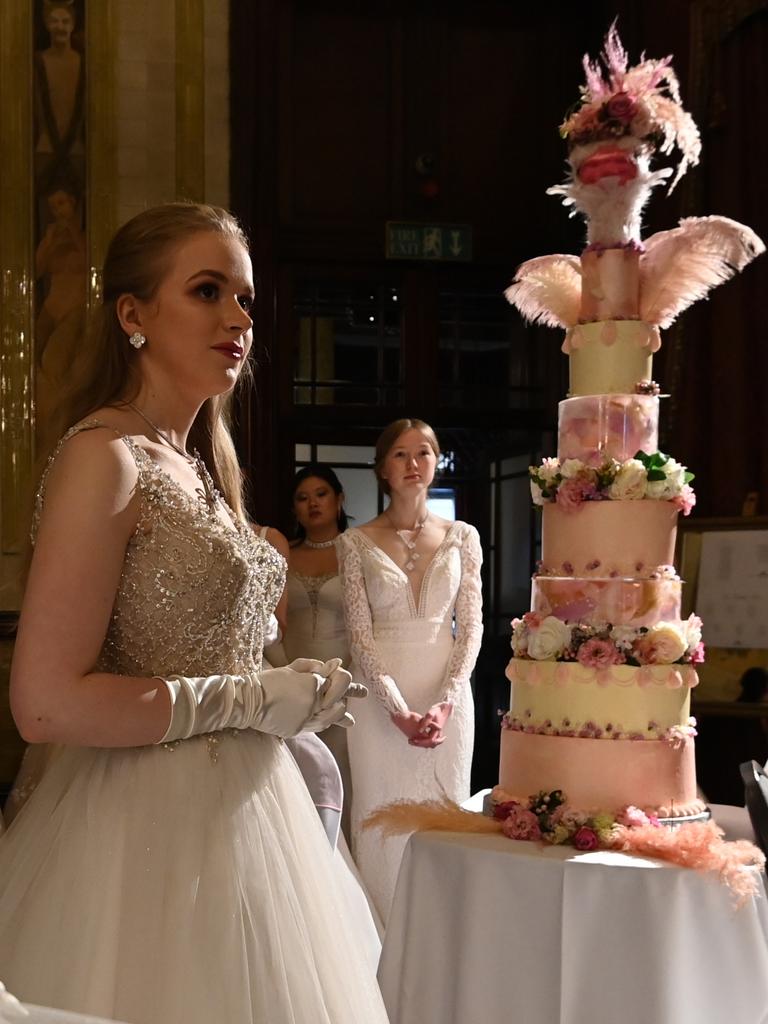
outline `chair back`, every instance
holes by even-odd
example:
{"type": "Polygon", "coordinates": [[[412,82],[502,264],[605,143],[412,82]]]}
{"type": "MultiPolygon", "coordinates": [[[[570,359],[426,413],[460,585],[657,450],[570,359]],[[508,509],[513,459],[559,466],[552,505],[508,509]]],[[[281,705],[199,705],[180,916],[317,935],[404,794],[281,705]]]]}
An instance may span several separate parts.
{"type": "Polygon", "coordinates": [[[740,769],[745,791],[745,801],[757,842],[762,851],[768,856],[768,776],[762,767],[755,760],[741,763],[740,769]]]}

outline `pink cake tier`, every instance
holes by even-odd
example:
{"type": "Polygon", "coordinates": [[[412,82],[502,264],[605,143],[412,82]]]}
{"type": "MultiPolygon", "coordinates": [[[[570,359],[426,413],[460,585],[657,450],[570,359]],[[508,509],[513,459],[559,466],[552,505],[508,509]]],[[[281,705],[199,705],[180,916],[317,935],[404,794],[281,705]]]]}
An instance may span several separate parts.
{"type": "Polygon", "coordinates": [[[643,666],[616,665],[599,669],[572,662],[539,662],[513,658],[506,671],[511,683],[510,709],[505,721],[508,727],[521,731],[543,735],[590,738],[596,741],[624,738],[643,742],[667,737],[679,739],[689,729],[690,691],[698,682],[697,672],[691,666],[682,664],[643,666]]]}
{"type": "Polygon", "coordinates": [[[639,250],[623,247],[584,251],[580,258],[582,280],[579,320],[583,322],[618,320],[637,320],[639,316],[640,285],[639,250]]]}
{"type": "Polygon", "coordinates": [[[680,620],[682,582],[678,579],[586,578],[547,576],[533,576],[532,610],[544,616],[553,615],[566,622],[584,622],[592,624],[609,623],[615,625],[650,626],[660,621],[680,620]]]}
{"type": "Polygon", "coordinates": [[[578,459],[592,467],[598,467],[610,458],[622,462],[634,457],[638,451],[654,454],[658,449],[659,398],[651,395],[624,395],[611,394],[573,397],[559,402],[558,456],[559,460],[578,459]]]}
{"type": "Polygon", "coordinates": [[[530,734],[505,728],[502,733],[499,783],[502,789],[517,799],[523,800],[540,791],[563,790],[569,806],[587,811],[602,810],[614,813],[629,805],[639,806],[648,813],[655,813],[661,817],[677,817],[703,812],[704,804],[697,798],[693,740],[687,737],[675,745],[659,740],[600,740],[530,734]]]}
{"type": "Polygon", "coordinates": [[[569,356],[569,395],[634,394],[636,383],[652,379],[652,355],[661,346],[658,328],[637,320],[608,320],[576,325],[568,330],[562,348],[569,356]]]}
{"type": "Polygon", "coordinates": [[[575,510],[564,510],[554,502],[543,505],[542,563],[547,573],[604,578],[613,576],[632,577],[650,572],[654,567],[673,564],[678,509],[671,502],[643,499],[631,501],[585,501],[575,510]]]}

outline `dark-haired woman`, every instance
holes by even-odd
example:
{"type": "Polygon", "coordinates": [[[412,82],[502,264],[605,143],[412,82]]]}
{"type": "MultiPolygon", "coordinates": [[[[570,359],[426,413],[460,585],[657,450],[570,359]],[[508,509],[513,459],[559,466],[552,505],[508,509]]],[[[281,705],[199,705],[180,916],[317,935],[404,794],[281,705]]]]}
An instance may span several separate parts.
{"type": "MultiPolygon", "coordinates": [[[[286,625],[283,644],[287,661],[300,657],[313,657],[325,661],[334,657],[341,658],[345,668],[349,665],[349,654],[336,551],[337,539],[347,527],[343,488],[334,470],[325,464],[313,464],[299,470],[294,480],[292,504],[296,524],[296,535],[288,556],[286,625]]],[[[344,730],[332,728],[321,736],[335,757],[341,773],[345,796],[345,809],[341,826],[348,837],[349,807],[352,795],[347,746],[344,730]]]]}

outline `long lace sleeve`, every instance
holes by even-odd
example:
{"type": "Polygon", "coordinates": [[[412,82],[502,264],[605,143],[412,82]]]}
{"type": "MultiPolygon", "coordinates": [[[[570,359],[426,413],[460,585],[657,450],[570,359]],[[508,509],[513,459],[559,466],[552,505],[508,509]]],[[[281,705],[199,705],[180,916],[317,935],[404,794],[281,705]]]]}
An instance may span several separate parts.
{"type": "Polygon", "coordinates": [[[461,578],[455,606],[455,620],[456,628],[455,641],[445,677],[442,699],[454,701],[462,687],[466,685],[472,672],[480,649],[483,631],[481,570],[482,562],[482,550],[477,529],[468,525],[463,535],[460,549],[461,569],[461,578]]]}
{"type": "Polygon", "coordinates": [[[372,690],[376,697],[390,713],[401,714],[409,711],[408,707],[393,678],[387,673],[381,660],[373,633],[372,619],[363,570],[360,548],[351,531],[341,535],[337,548],[346,624],[352,659],[363,673],[362,681],[372,690]]]}

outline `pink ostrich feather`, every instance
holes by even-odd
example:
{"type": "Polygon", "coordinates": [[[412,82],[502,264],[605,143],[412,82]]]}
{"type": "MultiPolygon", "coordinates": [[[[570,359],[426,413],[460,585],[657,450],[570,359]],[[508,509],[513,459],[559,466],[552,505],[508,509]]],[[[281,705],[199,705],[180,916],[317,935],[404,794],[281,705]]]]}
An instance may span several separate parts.
{"type": "Polygon", "coordinates": [[[533,323],[537,322],[552,327],[570,327],[578,322],[581,293],[581,269],[579,257],[568,254],[555,254],[536,258],[523,263],[518,269],[514,281],[504,293],[510,303],[516,306],[523,317],[533,323]]]}
{"type": "Polygon", "coordinates": [[[640,262],[640,315],[642,320],[662,328],[668,328],[680,313],[696,301],[705,297],[711,289],[731,278],[765,250],[762,240],[749,227],[722,216],[683,219],[677,228],[655,234],[645,241],[646,251],[640,262]]]}
{"type": "Polygon", "coordinates": [[[745,840],[728,842],[723,839],[723,831],[712,821],[700,823],[689,823],[673,829],[648,825],[629,828],[619,827],[615,838],[611,844],[614,849],[663,860],[677,865],[715,874],[728,886],[736,898],[737,906],[753,896],[757,896],[762,887],[759,871],[765,867],[765,856],[755,845],[745,840]]]}

